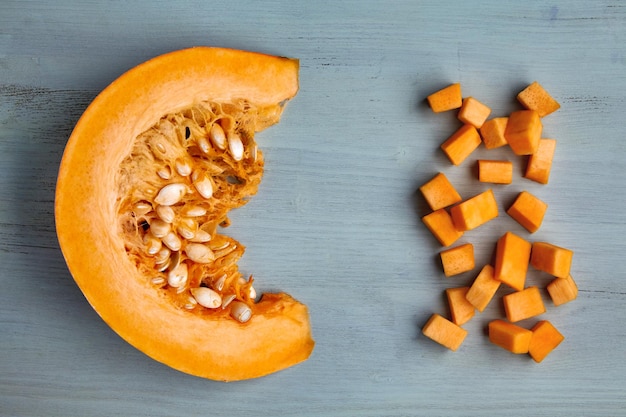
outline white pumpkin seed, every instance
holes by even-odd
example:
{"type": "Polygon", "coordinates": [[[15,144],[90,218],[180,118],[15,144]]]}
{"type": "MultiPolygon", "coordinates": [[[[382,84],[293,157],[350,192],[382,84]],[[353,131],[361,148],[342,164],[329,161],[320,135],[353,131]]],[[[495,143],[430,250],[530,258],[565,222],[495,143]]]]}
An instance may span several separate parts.
{"type": "Polygon", "coordinates": [[[192,238],[188,240],[191,242],[198,243],[205,243],[210,241],[211,239],[211,234],[202,229],[198,229],[195,234],[196,235],[192,238]]]}
{"type": "Polygon", "coordinates": [[[196,301],[202,306],[206,308],[213,309],[220,307],[222,303],[222,299],[220,295],[216,292],[206,287],[191,288],[191,292],[196,301]]]}
{"type": "Polygon", "coordinates": [[[171,250],[170,249],[166,247],[162,247],[158,252],[155,257],[155,264],[160,265],[166,262],[170,259],[171,250]]]}
{"type": "Polygon", "coordinates": [[[229,150],[232,156],[235,161],[239,161],[243,159],[244,151],[244,146],[240,136],[235,133],[233,133],[228,136],[228,142],[229,150]]]}
{"type": "Polygon", "coordinates": [[[222,302],[221,308],[224,309],[234,300],[235,300],[236,296],[233,294],[228,294],[223,297],[222,302]]]}
{"type": "Polygon", "coordinates": [[[179,288],[184,287],[187,281],[188,277],[188,269],[186,263],[182,263],[168,273],[167,278],[168,285],[175,288],[179,288]]]}
{"type": "Polygon", "coordinates": [[[154,235],[150,233],[146,233],[144,236],[143,241],[146,246],[146,252],[150,255],[157,255],[160,250],[161,250],[162,244],[161,240],[154,236],[154,235]]]}
{"type": "Polygon", "coordinates": [[[169,180],[171,177],[171,169],[168,165],[160,167],[157,171],[157,175],[161,178],[165,180],[169,180]]]}
{"type": "Polygon", "coordinates": [[[177,232],[185,239],[190,239],[194,238],[198,227],[197,223],[193,219],[189,218],[180,218],[177,227],[177,232]]]}
{"type": "Polygon", "coordinates": [[[230,312],[231,316],[241,323],[245,323],[250,319],[252,315],[252,311],[248,305],[242,302],[238,301],[231,302],[231,308],[230,312]]]}
{"type": "Polygon", "coordinates": [[[194,175],[195,179],[193,181],[194,186],[198,192],[203,198],[208,199],[212,198],[213,192],[213,185],[211,179],[204,173],[194,175]]]}
{"type": "Polygon", "coordinates": [[[196,205],[196,206],[185,207],[182,212],[183,216],[194,217],[199,217],[204,216],[207,212],[207,211],[204,207],[196,205]]]}
{"type": "Polygon", "coordinates": [[[209,142],[206,137],[202,136],[199,136],[196,141],[198,146],[201,150],[203,153],[208,154],[210,150],[210,146],[209,142]]]}
{"type": "Polygon", "coordinates": [[[173,232],[168,232],[162,239],[163,244],[165,244],[169,249],[173,251],[177,251],[181,249],[182,243],[179,237],[173,232]]]}
{"type": "Polygon", "coordinates": [[[156,209],[157,216],[163,221],[167,223],[172,223],[174,220],[176,215],[174,210],[171,206],[165,205],[159,205],[156,209]]]}
{"type": "Polygon", "coordinates": [[[218,278],[212,285],[214,289],[221,292],[223,290],[227,276],[228,275],[224,274],[218,278]]]}
{"type": "Polygon", "coordinates": [[[191,164],[186,160],[182,159],[178,159],[175,163],[176,170],[178,174],[184,177],[185,177],[191,174],[192,170],[191,164]]]}
{"type": "Polygon", "coordinates": [[[181,183],[172,183],[163,187],[158,193],[154,200],[157,204],[161,205],[170,206],[176,204],[182,200],[188,190],[186,185],[181,183]]]}
{"type": "Polygon", "coordinates": [[[212,262],[215,258],[214,254],[209,247],[203,244],[199,243],[188,243],[185,248],[185,252],[188,258],[193,261],[199,263],[208,263],[212,262]]]}
{"type": "MultiPolygon", "coordinates": [[[[257,295],[257,293],[255,289],[252,285],[250,285],[248,294],[251,300],[252,298],[252,300],[256,299],[257,295]]],[[[244,285],[247,284],[248,281],[245,280],[245,278],[241,277],[238,279],[240,285],[244,285]]]]}
{"type": "Polygon", "coordinates": [[[219,123],[214,123],[211,127],[209,134],[209,137],[213,145],[219,149],[223,151],[226,147],[226,137],[223,129],[219,123]]]}
{"type": "Polygon", "coordinates": [[[160,276],[156,276],[158,277],[154,277],[151,279],[151,283],[154,285],[161,285],[165,283],[165,278],[160,276]]]}
{"type": "Polygon", "coordinates": [[[152,235],[158,238],[165,238],[168,233],[169,233],[171,229],[171,225],[164,221],[159,218],[155,218],[150,224],[150,231],[152,235]]]}
{"type": "Polygon", "coordinates": [[[142,216],[149,213],[152,209],[152,205],[146,202],[141,201],[136,203],[135,203],[133,207],[133,214],[137,217],[142,216]]]}

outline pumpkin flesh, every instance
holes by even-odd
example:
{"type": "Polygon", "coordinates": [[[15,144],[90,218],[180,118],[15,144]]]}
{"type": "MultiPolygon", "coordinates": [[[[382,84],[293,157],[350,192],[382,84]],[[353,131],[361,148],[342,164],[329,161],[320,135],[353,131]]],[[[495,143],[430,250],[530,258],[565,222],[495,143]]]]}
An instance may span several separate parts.
{"type": "MultiPolygon", "coordinates": [[[[181,371],[206,378],[228,381],[259,377],[291,366],[308,358],[313,348],[308,313],[305,306],[286,294],[266,294],[256,303],[248,295],[252,280],[242,280],[235,264],[229,266],[230,281],[227,286],[253,313],[249,321],[241,323],[233,319],[226,309],[185,308],[189,297],[188,286],[182,291],[158,283],[153,257],[147,256],[143,244],[145,224],[133,209],[141,201],[153,202],[157,189],[165,183],[156,173],[159,166],[166,165],[175,170],[171,160],[162,161],[147,154],[149,138],[161,124],[171,122],[184,142],[188,127],[175,121],[204,120],[197,109],[207,110],[210,123],[218,120],[228,131],[237,133],[246,147],[246,155],[240,162],[229,159],[228,152],[216,153],[203,159],[219,162],[222,172],[212,178],[216,191],[205,207],[207,213],[201,218],[214,242],[225,241],[236,247],[235,260],[243,254],[243,246],[221,234],[218,225],[227,220],[227,211],[244,204],[255,191],[262,176],[263,154],[251,155],[254,133],[278,122],[285,102],[294,96],[298,89],[298,64],[296,60],[226,49],[199,47],[165,54],[131,69],[106,88],[92,103],[78,122],[69,140],[60,166],[55,203],[55,217],[60,246],[72,275],[93,308],[124,339],[151,357],[181,371]]],[[[206,269],[213,265],[198,265],[183,258],[192,271],[188,284],[200,285],[206,269]]],[[[197,147],[183,147],[196,167],[197,147]]],[[[189,177],[185,179],[193,196],[193,184],[189,177]]]]}

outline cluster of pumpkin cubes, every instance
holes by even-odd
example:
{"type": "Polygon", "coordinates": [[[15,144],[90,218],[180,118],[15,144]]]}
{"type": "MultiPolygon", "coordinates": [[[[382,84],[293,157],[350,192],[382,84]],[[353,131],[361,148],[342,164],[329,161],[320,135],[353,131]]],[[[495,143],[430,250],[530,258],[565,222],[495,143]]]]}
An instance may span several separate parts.
{"type": "MultiPolygon", "coordinates": [[[[556,307],[577,298],[578,289],[570,273],[573,254],[571,250],[546,242],[531,242],[512,232],[507,232],[497,240],[494,265],[485,264],[470,286],[446,289],[450,312],[450,319],[434,313],[422,328],[423,334],[452,350],[458,350],[468,333],[461,326],[473,317],[476,310],[483,312],[503,283],[515,291],[502,297],[506,318],[491,321],[488,326],[490,342],[514,353],[528,353],[536,362],[540,362],[565,339],[552,323],[546,320],[539,321],[530,330],[514,323],[546,313],[539,287],[525,285],[529,265],[554,277],[546,288],[556,307]]],[[[508,145],[515,155],[529,155],[524,177],[542,184],[548,184],[556,143],[554,139],[542,138],[542,119],[561,107],[538,82],[533,82],[517,95],[517,99],[525,109],[512,112],[508,117],[496,117],[488,119],[492,109],[472,97],[462,98],[460,83],[453,84],[428,96],[427,100],[434,113],[458,109],[457,115],[463,124],[440,147],[453,165],[461,165],[482,142],[487,150],[508,145]]],[[[492,188],[464,200],[444,174],[440,172],[419,188],[432,211],[421,219],[443,247],[450,247],[467,231],[477,228],[498,216],[498,206],[492,188]]],[[[506,213],[530,233],[534,233],[540,228],[548,205],[527,191],[521,191],[506,213]]],[[[475,267],[473,244],[465,243],[440,252],[444,275],[449,277],[470,271],[475,267]]],[[[478,180],[485,183],[508,184],[512,182],[513,163],[505,160],[478,160],[478,180]]]]}

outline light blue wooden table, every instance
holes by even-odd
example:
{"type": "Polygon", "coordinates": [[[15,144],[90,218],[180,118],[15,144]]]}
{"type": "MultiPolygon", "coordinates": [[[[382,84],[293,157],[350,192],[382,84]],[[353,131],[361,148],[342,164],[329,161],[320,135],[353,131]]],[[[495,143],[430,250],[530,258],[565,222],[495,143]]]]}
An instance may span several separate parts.
{"type": "MultiPolygon", "coordinates": [[[[136,1],[4,1],[0,2],[0,415],[5,416],[279,416],[468,416],[626,416],[626,241],[626,127],[626,4],[622,1],[403,1],[136,1]],[[53,216],[54,187],[62,150],[76,120],[96,94],[125,70],[157,54],[194,45],[224,46],[301,58],[301,88],[279,125],[258,136],[266,155],[266,177],[256,198],[233,216],[232,234],[248,247],[241,268],[255,274],[261,291],[283,289],[309,305],[316,348],[308,362],[262,379],[226,384],[190,377],[151,360],[119,338],[88,305],[69,274],[57,244],[53,216]],[[473,95],[502,115],[517,108],[513,96],[534,79],[543,84],[563,106],[545,120],[545,136],[559,140],[550,184],[544,187],[521,178],[522,163],[504,149],[489,153],[482,148],[470,157],[506,157],[516,161],[515,180],[512,185],[494,187],[502,210],[499,218],[461,239],[475,244],[478,265],[489,261],[497,238],[508,229],[534,240],[544,240],[574,249],[573,274],[581,290],[577,301],[557,308],[546,297],[547,317],[567,339],[540,365],[491,345],[484,334],[487,322],[503,313],[497,301],[464,326],[470,333],[459,351],[452,353],[421,336],[420,329],[432,312],[448,315],[443,289],[469,283],[479,270],[446,280],[437,261],[439,246],[419,221],[426,208],[416,189],[438,171],[445,172],[466,198],[486,188],[472,177],[472,161],[453,168],[437,148],[456,126],[453,114],[433,115],[423,102],[426,95],[451,82],[462,82],[464,95],[473,95]],[[550,204],[543,227],[531,237],[503,212],[513,197],[525,188],[550,204]]],[[[548,279],[531,270],[528,280],[544,287],[548,279]]]]}

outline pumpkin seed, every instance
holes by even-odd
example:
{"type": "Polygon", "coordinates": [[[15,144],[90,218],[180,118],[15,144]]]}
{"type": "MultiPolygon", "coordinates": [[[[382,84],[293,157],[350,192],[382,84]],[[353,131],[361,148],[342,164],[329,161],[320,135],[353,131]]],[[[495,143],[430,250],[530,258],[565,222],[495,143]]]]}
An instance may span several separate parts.
{"type": "Polygon", "coordinates": [[[171,177],[172,172],[170,167],[166,165],[161,167],[157,170],[157,175],[161,178],[165,180],[169,180],[171,177]]]}
{"type": "Polygon", "coordinates": [[[196,206],[185,207],[182,211],[183,216],[194,217],[199,217],[204,216],[207,212],[207,211],[204,207],[196,205],[196,206]]]}
{"type": "Polygon", "coordinates": [[[171,225],[159,218],[152,220],[149,230],[150,230],[151,234],[158,238],[165,238],[171,230],[171,225]]]}
{"type": "Polygon", "coordinates": [[[229,294],[225,296],[224,296],[222,300],[222,303],[221,308],[224,309],[234,300],[235,300],[236,296],[233,294],[229,294]]]}
{"type": "Polygon", "coordinates": [[[172,183],[163,187],[158,193],[154,200],[157,204],[162,205],[170,206],[176,204],[182,200],[188,190],[186,185],[181,183],[172,183]]]}
{"type": "Polygon", "coordinates": [[[143,241],[146,246],[146,250],[149,255],[155,255],[161,250],[162,244],[161,240],[156,237],[152,234],[148,233],[144,235],[144,237],[143,241]]]}
{"type": "Polygon", "coordinates": [[[178,174],[184,177],[185,177],[191,174],[192,170],[191,164],[187,161],[183,159],[177,159],[175,163],[176,170],[178,174]]]}
{"type": "Polygon", "coordinates": [[[155,211],[158,217],[163,221],[167,223],[171,223],[174,221],[176,214],[174,210],[171,206],[167,205],[158,205],[155,211]]]}
{"type": "Polygon", "coordinates": [[[171,250],[170,249],[166,247],[162,247],[158,252],[155,257],[155,262],[157,265],[161,265],[166,262],[170,259],[171,250]]]}
{"type": "Polygon", "coordinates": [[[231,303],[231,308],[230,312],[231,316],[241,323],[245,323],[250,319],[252,315],[252,311],[248,305],[240,301],[235,301],[231,303]]]}
{"type": "Polygon", "coordinates": [[[203,198],[208,199],[212,198],[213,192],[213,185],[211,179],[204,173],[194,175],[195,179],[193,181],[194,186],[198,192],[203,198]]]}
{"type": "Polygon", "coordinates": [[[240,136],[235,133],[228,136],[228,142],[229,150],[234,160],[238,161],[242,160],[244,153],[244,146],[240,136]]]}
{"type": "Polygon", "coordinates": [[[218,278],[212,285],[214,289],[221,292],[223,289],[227,278],[227,274],[224,274],[218,278]]]}
{"type": "Polygon", "coordinates": [[[168,232],[162,239],[163,244],[165,244],[169,249],[173,251],[177,251],[181,249],[182,245],[182,243],[180,239],[176,233],[172,232],[168,232]]]}
{"type": "Polygon", "coordinates": [[[210,241],[211,239],[211,234],[202,229],[198,229],[196,232],[195,236],[193,238],[189,239],[190,242],[199,243],[205,243],[210,241]]]}
{"type": "Polygon", "coordinates": [[[180,218],[176,229],[180,236],[186,239],[190,239],[194,238],[198,227],[197,223],[193,219],[189,218],[180,218]]]}
{"type": "Polygon", "coordinates": [[[202,136],[199,136],[196,140],[198,146],[201,150],[203,153],[208,154],[210,150],[210,146],[209,142],[206,137],[202,136]]]}
{"type": "Polygon", "coordinates": [[[199,243],[188,243],[185,248],[185,252],[188,258],[193,261],[199,263],[208,263],[212,262],[215,258],[215,256],[209,247],[203,244],[199,243]]]}
{"type": "Polygon", "coordinates": [[[202,306],[206,308],[213,309],[220,307],[222,303],[222,299],[220,295],[216,292],[206,287],[191,288],[191,292],[196,301],[202,306]]]}
{"type": "Polygon", "coordinates": [[[184,287],[187,281],[188,277],[188,266],[184,263],[182,263],[168,273],[167,278],[168,285],[175,288],[179,288],[184,287]]]}
{"type": "Polygon", "coordinates": [[[149,203],[142,201],[135,203],[133,207],[133,213],[135,217],[137,217],[145,215],[152,211],[152,205],[149,203]]]}
{"type": "Polygon", "coordinates": [[[165,283],[165,278],[161,276],[156,276],[151,279],[151,283],[154,285],[161,285],[165,283]]]}
{"type": "Polygon", "coordinates": [[[220,124],[214,123],[211,127],[209,134],[209,137],[213,145],[219,149],[223,151],[226,147],[226,137],[223,129],[220,124]]]}

